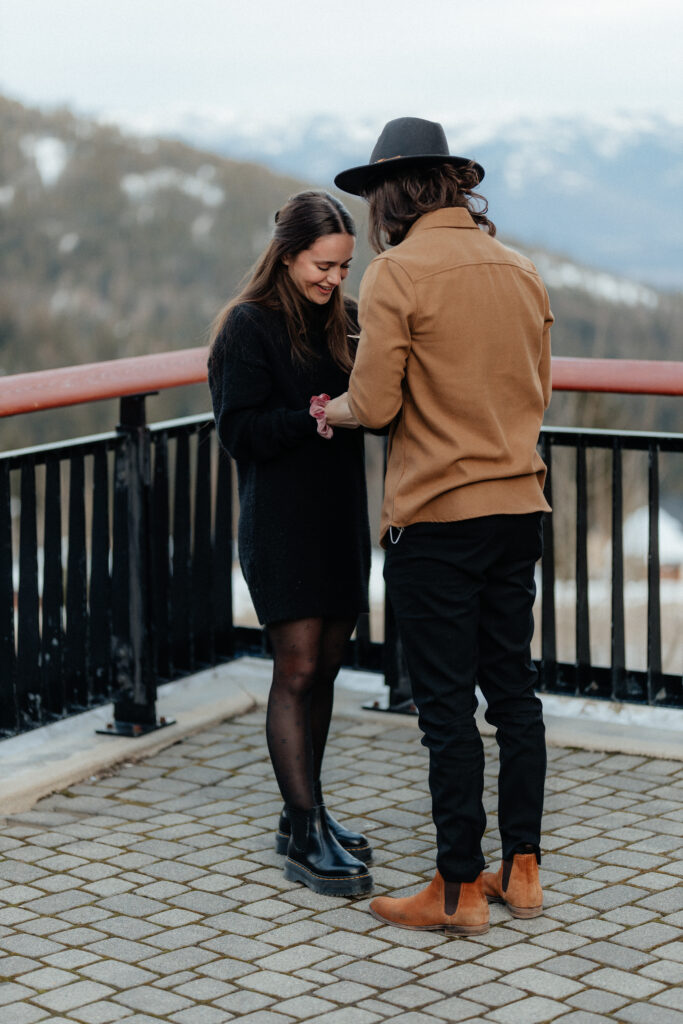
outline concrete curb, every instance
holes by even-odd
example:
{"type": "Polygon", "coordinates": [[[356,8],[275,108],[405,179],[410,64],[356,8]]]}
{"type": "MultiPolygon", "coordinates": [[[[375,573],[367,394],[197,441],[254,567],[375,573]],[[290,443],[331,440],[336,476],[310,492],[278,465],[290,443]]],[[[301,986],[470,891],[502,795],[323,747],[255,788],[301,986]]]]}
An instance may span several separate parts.
{"type": "MultiPolygon", "coordinates": [[[[0,777],[3,781],[0,796],[0,815],[28,811],[38,800],[90,777],[112,769],[121,763],[138,761],[154,754],[192,734],[209,728],[218,723],[266,705],[272,672],[272,662],[257,658],[242,658],[158,687],[157,714],[177,722],[154,732],[134,738],[99,735],[96,730],[105,729],[113,717],[113,704],[108,704],[0,742],[0,777]]],[[[350,687],[337,693],[336,708],[339,713],[369,715],[360,707],[363,701],[382,692],[381,678],[375,674],[346,671],[341,675],[352,683],[350,687]]],[[[375,716],[386,721],[387,728],[397,726],[394,716],[375,716]]]]}
{"type": "Polygon", "coordinates": [[[139,760],[160,751],[187,736],[229,718],[243,714],[255,707],[258,701],[249,691],[249,674],[237,661],[159,687],[157,709],[168,719],[177,719],[175,724],[133,739],[98,735],[95,730],[105,728],[114,715],[111,703],[0,742],[0,766],[3,782],[0,798],[0,813],[15,813],[28,810],[41,798],[125,762],[139,760]]]}
{"type": "MultiPolygon", "coordinates": [[[[105,728],[114,713],[110,704],[0,742],[0,770],[2,778],[0,814],[16,813],[28,810],[42,797],[127,762],[143,759],[194,733],[258,707],[266,706],[273,663],[265,659],[243,658],[159,687],[157,711],[177,723],[134,739],[98,735],[95,730],[105,728]]],[[[548,745],[683,761],[683,712],[677,710],[610,704],[593,700],[542,696],[548,745]]],[[[400,716],[364,710],[362,705],[381,697],[385,691],[381,675],[342,669],[335,695],[335,713],[370,720],[388,730],[418,727],[417,716],[400,716]]],[[[476,716],[482,734],[491,735],[496,731],[484,720],[485,704],[482,700],[476,716]]]]}
{"type": "Polygon", "coordinates": [[[683,761],[683,710],[672,708],[662,708],[541,694],[548,745],[582,749],[592,751],[640,756],[666,760],[683,761]]]}

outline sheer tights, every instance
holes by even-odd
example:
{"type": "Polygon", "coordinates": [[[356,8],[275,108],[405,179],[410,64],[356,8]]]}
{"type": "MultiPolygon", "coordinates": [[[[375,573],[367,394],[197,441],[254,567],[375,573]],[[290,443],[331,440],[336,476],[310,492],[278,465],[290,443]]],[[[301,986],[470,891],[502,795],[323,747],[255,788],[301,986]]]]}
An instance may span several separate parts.
{"type": "Polygon", "coordinates": [[[355,619],[335,619],[310,618],[268,625],[274,658],[273,677],[269,698],[266,723],[267,742],[277,781],[285,803],[300,809],[311,809],[315,804],[313,784],[319,778],[332,711],[334,682],[342,663],[345,645],[354,628],[355,619]]]}

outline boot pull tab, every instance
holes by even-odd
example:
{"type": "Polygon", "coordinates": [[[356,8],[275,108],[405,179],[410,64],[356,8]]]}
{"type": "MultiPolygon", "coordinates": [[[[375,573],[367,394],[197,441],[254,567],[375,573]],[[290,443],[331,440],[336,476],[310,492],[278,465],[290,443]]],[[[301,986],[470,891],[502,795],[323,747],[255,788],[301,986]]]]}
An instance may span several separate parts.
{"type": "Polygon", "coordinates": [[[444,881],[444,910],[446,915],[451,916],[456,913],[460,896],[461,886],[461,882],[448,882],[444,881]]]}

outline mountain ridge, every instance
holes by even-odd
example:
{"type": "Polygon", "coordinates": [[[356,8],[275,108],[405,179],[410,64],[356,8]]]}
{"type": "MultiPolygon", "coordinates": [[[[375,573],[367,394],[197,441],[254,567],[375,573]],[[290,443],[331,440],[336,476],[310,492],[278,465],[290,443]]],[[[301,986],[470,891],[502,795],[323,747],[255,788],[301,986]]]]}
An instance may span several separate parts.
{"type": "MultiPolygon", "coordinates": [[[[680,241],[683,225],[680,191],[683,181],[683,119],[661,114],[619,113],[586,119],[562,116],[535,118],[457,119],[445,113],[442,118],[452,152],[478,159],[488,172],[483,187],[494,219],[507,234],[529,244],[564,251],[580,262],[601,267],[656,287],[679,291],[683,285],[683,253],[680,241]]],[[[286,124],[266,118],[242,120],[230,112],[213,111],[201,113],[181,109],[168,111],[162,119],[123,119],[130,128],[181,139],[234,159],[256,159],[270,168],[329,188],[337,171],[366,162],[381,126],[370,118],[354,120],[322,115],[298,119],[286,124]]]]}

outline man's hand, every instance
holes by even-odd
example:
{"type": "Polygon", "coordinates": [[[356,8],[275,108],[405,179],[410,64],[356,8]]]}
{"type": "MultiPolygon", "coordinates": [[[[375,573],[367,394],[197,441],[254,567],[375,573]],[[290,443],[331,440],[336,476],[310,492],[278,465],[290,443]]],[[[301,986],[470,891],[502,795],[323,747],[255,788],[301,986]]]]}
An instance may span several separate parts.
{"type": "Polygon", "coordinates": [[[348,391],[328,402],[326,409],[326,416],[327,422],[330,426],[351,429],[359,428],[360,424],[351,411],[348,404],[348,391]]]}

